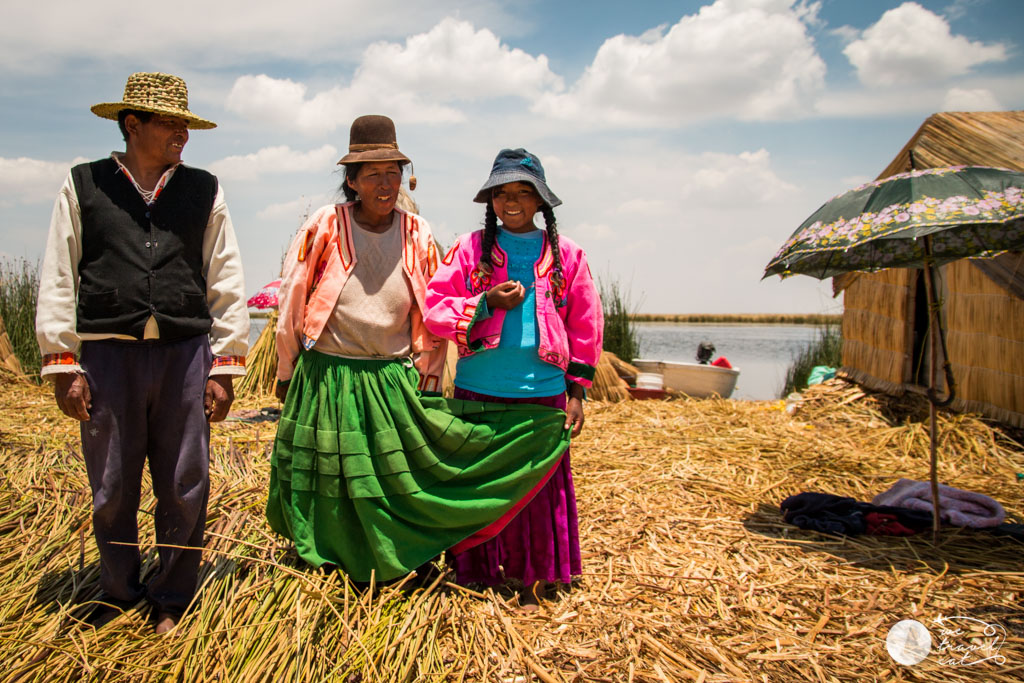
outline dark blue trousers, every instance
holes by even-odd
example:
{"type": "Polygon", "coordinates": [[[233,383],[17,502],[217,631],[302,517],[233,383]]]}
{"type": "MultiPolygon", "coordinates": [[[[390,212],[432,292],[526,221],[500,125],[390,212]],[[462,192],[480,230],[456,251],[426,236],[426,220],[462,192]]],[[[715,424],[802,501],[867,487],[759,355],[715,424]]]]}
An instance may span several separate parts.
{"type": "Polygon", "coordinates": [[[82,447],[93,497],[93,525],[100,556],[101,587],[111,598],[129,601],[145,596],[160,610],[181,613],[195,595],[209,492],[209,428],[202,403],[212,360],[208,337],[203,335],[172,342],[128,342],[113,340],[83,342],[80,360],[92,394],[91,420],[81,423],[82,447]],[[143,468],[148,461],[156,501],[155,528],[160,566],[144,588],[140,582],[140,550],[134,544],[138,543],[138,516],[143,468]]]}

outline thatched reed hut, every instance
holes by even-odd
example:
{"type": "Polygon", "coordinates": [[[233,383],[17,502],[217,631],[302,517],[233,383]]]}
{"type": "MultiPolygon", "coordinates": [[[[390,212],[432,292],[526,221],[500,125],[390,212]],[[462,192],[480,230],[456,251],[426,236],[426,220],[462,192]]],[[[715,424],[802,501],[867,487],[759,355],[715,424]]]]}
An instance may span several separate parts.
{"type": "MultiPolygon", "coordinates": [[[[990,260],[970,259],[950,263],[938,269],[949,357],[959,395],[951,406],[957,410],[975,412],[1018,427],[1024,427],[1024,254],[1015,251],[990,260]]],[[[920,390],[928,383],[927,309],[921,269],[894,269],[871,274],[849,273],[833,279],[834,294],[845,292],[842,331],[844,341],[842,374],[870,388],[895,395],[920,390]]],[[[879,179],[910,170],[953,165],[979,165],[1024,170],[1024,111],[1002,112],[945,112],[929,117],[880,175],[879,179]]]]}

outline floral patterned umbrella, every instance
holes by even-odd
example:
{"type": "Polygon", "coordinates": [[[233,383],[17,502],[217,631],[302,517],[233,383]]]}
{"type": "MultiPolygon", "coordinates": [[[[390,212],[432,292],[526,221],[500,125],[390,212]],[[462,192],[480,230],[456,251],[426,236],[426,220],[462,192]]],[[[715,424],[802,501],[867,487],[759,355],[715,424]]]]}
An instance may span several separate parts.
{"type": "Polygon", "coordinates": [[[871,182],[834,197],[804,222],[769,262],[764,277],[775,274],[785,277],[800,273],[823,279],[853,271],[874,271],[897,267],[919,267],[924,271],[932,340],[929,386],[930,473],[933,503],[933,539],[938,540],[940,512],[937,471],[937,427],[936,408],[950,404],[955,396],[954,379],[946,348],[941,319],[941,303],[935,295],[934,267],[960,258],[993,257],[1005,251],[1024,250],[1024,173],[988,167],[955,166],[911,171],[871,182]],[[937,368],[941,362],[946,379],[946,398],[940,398],[936,390],[937,368]]]}
{"type": "Polygon", "coordinates": [[[263,309],[270,308],[275,308],[279,305],[277,295],[281,284],[281,280],[275,280],[261,288],[255,295],[248,299],[247,306],[251,308],[263,309]]]}
{"type": "Polygon", "coordinates": [[[868,183],[839,195],[826,203],[802,224],[776,254],[766,268],[765,276],[803,274],[823,279],[852,271],[873,271],[896,267],[921,267],[926,261],[925,245],[928,241],[934,267],[964,257],[992,257],[1004,251],[1024,249],[1024,173],[997,168],[959,166],[911,171],[868,183]]]}

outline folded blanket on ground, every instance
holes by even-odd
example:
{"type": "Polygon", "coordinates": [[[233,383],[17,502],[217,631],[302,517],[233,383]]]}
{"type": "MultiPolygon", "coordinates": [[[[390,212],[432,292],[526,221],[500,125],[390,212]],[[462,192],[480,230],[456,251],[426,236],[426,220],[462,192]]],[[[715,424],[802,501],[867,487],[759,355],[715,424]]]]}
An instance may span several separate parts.
{"type": "MultiPolygon", "coordinates": [[[[1002,506],[992,498],[983,494],[958,489],[944,485],[939,485],[940,518],[951,525],[975,528],[989,528],[999,526],[1005,520],[1005,512],[1002,506]]],[[[927,512],[933,512],[931,483],[906,479],[900,479],[888,490],[878,495],[872,500],[873,504],[927,512]]]]}

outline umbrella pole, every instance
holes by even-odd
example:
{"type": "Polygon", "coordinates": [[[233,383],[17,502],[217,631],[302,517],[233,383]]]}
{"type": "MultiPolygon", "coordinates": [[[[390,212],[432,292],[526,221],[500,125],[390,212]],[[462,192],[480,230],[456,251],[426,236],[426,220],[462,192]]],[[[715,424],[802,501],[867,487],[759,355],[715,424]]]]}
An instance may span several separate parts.
{"type": "Polygon", "coordinates": [[[936,387],[938,356],[938,338],[941,333],[936,295],[932,268],[930,235],[925,240],[925,255],[924,271],[927,302],[929,313],[930,356],[929,371],[929,404],[930,478],[933,507],[932,529],[933,533],[933,543],[938,543],[941,516],[937,470],[937,422],[936,387]]]}

